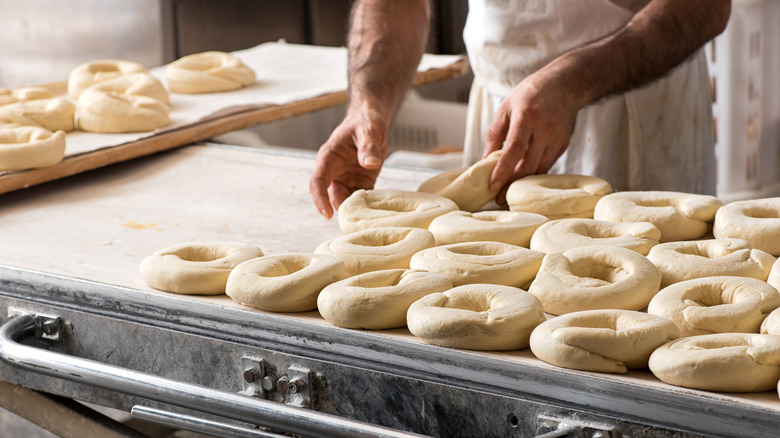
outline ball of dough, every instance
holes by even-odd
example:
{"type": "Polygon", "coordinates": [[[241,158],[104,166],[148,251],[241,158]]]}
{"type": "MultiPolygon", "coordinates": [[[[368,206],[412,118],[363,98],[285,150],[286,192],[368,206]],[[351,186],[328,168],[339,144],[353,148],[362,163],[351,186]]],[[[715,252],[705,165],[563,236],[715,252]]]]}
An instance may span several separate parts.
{"type": "Polygon", "coordinates": [[[209,51],[185,56],[171,63],[166,67],[165,74],[169,89],[175,93],[188,93],[192,94],[230,91],[255,83],[255,73],[236,57],[228,53],[215,51],[209,51]]]}
{"type": "Polygon", "coordinates": [[[723,333],[681,338],[661,346],[652,353],[649,360],[649,368],[656,377],[668,384],[702,390],[724,392],[758,392],[774,389],[780,379],[780,336],[756,334],[723,333]]]}
{"type": "Polygon", "coordinates": [[[76,108],[74,104],[63,98],[52,98],[50,99],[45,99],[23,100],[19,102],[6,105],[0,106],[0,122],[13,123],[30,126],[37,126],[52,131],[72,131],[74,128],[74,119],[76,108]]]}
{"type": "Polygon", "coordinates": [[[629,249],[613,246],[584,246],[570,249],[561,254],[549,254],[545,256],[538,273],[528,291],[539,298],[543,305],[545,312],[557,315],[586,310],[607,309],[643,310],[659,290],[661,275],[656,267],[643,256],[629,249]]]}
{"type": "Polygon", "coordinates": [[[338,258],[317,254],[290,253],[257,258],[240,263],[230,274],[226,286],[226,294],[234,300],[242,304],[273,312],[301,312],[315,309],[317,305],[317,296],[324,287],[346,277],[346,266],[338,258]]]}
{"type": "Polygon", "coordinates": [[[437,274],[419,270],[391,269],[365,273],[345,279],[329,285],[322,290],[317,299],[317,306],[322,317],[332,324],[343,327],[361,329],[384,329],[406,327],[407,311],[411,304],[428,294],[447,291],[452,288],[452,283],[446,278],[437,274]]]}
{"type": "Polygon", "coordinates": [[[474,350],[510,350],[526,348],[532,330],[545,319],[541,304],[534,296],[520,289],[492,284],[471,284],[457,287],[445,292],[429,294],[410,305],[407,315],[407,325],[412,334],[433,345],[474,350]]]}
{"type": "Polygon", "coordinates": [[[472,212],[476,211],[495,198],[498,191],[490,190],[490,178],[493,170],[499,160],[501,151],[499,150],[490,154],[467,169],[462,169],[458,172],[447,172],[443,175],[435,177],[425,182],[419,187],[418,191],[433,193],[450,199],[456,203],[461,210],[472,212]]]}
{"type": "Polygon", "coordinates": [[[668,242],[654,246],[646,257],[657,266],[662,276],[661,288],[671,284],[686,280],[704,277],[719,276],[736,276],[756,278],[760,280],[766,280],[776,258],[763,251],[752,249],[746,241],[739,239],[712,239],[696,241],[668,242]]]}
{"type": "Polygon", "coordinates": [[[561,219],[548,222],[540,226],[532,236],[530,244],[531,249],[547,253],[561,253],[575,247],[591,245],[605,245],[616,246],[630,249],[645,256],[653,246],[657,244],[661,234],[657,227],[648,222],[622,222],[604,221],[582,218],[573,218],[571,219],[561,219]]]}
{"type": "Polygon", "coordinates": [[[751,247],[765,251],[775,256],[780,256],[780,197],[731,202],[722,207],[716,214],[713,229],[714,238],[734,238],[743,239],[749,242],[751,247]]]}
{"type": "Polygon", "coordinates": [[[571,313],[548,320],[536,327],[530,337],[530,347],[536,357],[553,365],[578,370],[617,373],[625,373],[628,369],[645,368],[652,352],[658,347],[670,340],[678,337],[678,331],[672,322],[660,317],[636,311],[609,309],[571,313]]]}
{"type": "Polygon", "coordinates": [[[63,131],[52,132],[45,129],[33,126],[24,126],[12,124],[0,124],[0,170],[6,171],[45,167],[57,164],[64,158],[66,143],[66,137],[63,131]]]}
{"type": "Polygon", "coordinates": [[[498,242],[464,242],[425,249],[413,255],[409,265],[413,269],[421,269],[440,274],[446,277],[456,286],[477,283],[495,284],[508,286],[521,287],[529,283],[534,278],[540,267],[544,254],[521,247],[498,242]]]}
{"type": "Polygon", "coordinates": [[[661,290],[649,303],[647,312],[664,317],[674,322],[680,330],[682,337],[716,333],[758,333],[761,323],[770,312],[780,306],[780,294],[776,289],[765,282],[753,278],[721,276],[687,280],[673,284],[661,290]]]}
{"type": "Polygon", "coordinates": [[[501,242],[519,246],[528,247],[533,234],[543,223],[547,222],[547,218],[541,215],[531,213],[491,210],[471,213],[464,211],[453,211],[438,217],[433,220],[428,228],[434,235],[437,245],[444,245],[454,243],[480,241],[490,241],[501,242]]]}
{"type": "Polygon", "coordinates": [[[140,267],[140,273],[144,282],[151,287],[164,291],[182,294],[211,295],[224,294],[229,274],[237,266],[243,262],[263,255],[260,249],[255,246],[231,242],[195,242],[174,245],[155,252],[142,260],[140,267]]]}
{"type": "Polygon", "coordinates": [[[167,92],[159,81],[147,73],[135,73],[121,76],[95,85],[84,91],[78,100],[77,107],[79,128],[86,131],[105,133],[116,133],[150,131],[165,126],[170,123],[167,92]]]}
{"type": "Polygon", "coordinates": [[[82,64],[73,69],[70,73],[68,80],[68,94],[72,99],[77,100],[84,91],[93,85],[110,80],[114,79],[120,76],[135,73],[144,73],[148,71],[139,63],[130,61],[108,59],[106,60],[98,60],[82,64]]]}
{"type": "Polygon", "coordinates": [[[506,200],[511,211],[521,211],[542,214],[550,219],[573,218],[592,218],[595,205],[602,197],[612,192],[612,187],[606,180],[590,176],[565,174],[561,175],[547,174],[526,176],[515,181],[509,186],[506,195],[506,200]]]}
{"type": "Polygon", "coordinates": [[[760,334],[780,335],[780,308],[778,308],[769,313],[769,314],[762,322],[760,328],[760,334]]]}
{"type": "Polygon", "coordinates": [[[603,197],[597,204],[594,211],[594,219],[622,222],[650,222],[657,226],[661,232],[660,242],[691,240],[704,236],[709,230],[718,209],[723,205],[721,201],[712,196],[677,192],[655,191],[625,191],[611,194],[603,197]]]}
{"type": "Polygon", "coordinates": [[[338,208],[338,222],[342,232],[347,233],[378,227],[413,227],[427,229],[432,220],[439,216],[458,209],[454,202],[446,198],[428,193],[393,190],[364,190],[360,189],[351,194],[338,208]]]}
{"type": "Polygon", "coordinates": [[[342,236],[321,244],[315,249],[315,253],[336,257],[345,263],[349,276],[356,275],[371,271],[400,268],[405,269],[409,268],[411,256],[421,250],[435,246],[435,239],[429,231],[424,229],[407,227],[381,227],[359,231],[342,236]]]}

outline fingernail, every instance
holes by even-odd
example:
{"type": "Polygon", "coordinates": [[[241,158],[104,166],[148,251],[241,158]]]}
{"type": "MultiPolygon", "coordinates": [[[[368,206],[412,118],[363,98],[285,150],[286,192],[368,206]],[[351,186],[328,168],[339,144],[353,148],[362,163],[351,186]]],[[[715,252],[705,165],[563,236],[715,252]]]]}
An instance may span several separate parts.
{"type": "Polygon", "coordinates": [[[378,166],[380,162],[379,163],[379,159],[376,156],[370,155],[364,158],[364,165],[367,166],[378,166]]]}

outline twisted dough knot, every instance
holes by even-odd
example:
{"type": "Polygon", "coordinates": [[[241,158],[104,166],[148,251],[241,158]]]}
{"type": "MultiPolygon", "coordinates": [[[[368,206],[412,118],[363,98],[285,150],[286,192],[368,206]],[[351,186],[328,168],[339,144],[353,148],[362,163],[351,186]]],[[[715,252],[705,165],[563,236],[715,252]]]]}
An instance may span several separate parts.
{"type": "Polygon", "coordinates": [[[53,132],[39,127],[0,123],[0,170],[18,170],[51,166],[60,162],[64,157],[66,144],[65,133],[61,131],[53,132]]]}
{"type": "Polygon", "coordinates": [[[185,56],[173,62],[167,66],[165,74],[169,89],[175,93],[202,93],[221,92],[233,90],[255,83],[255,73],[237,58],[229,53],[214,51],[209,51],[185,56]]]}
{"type": "Polygon", "coordinates": [[[108,59],[106,60],[98,60],[82,64],[73,69],[70,73],[68,81],[68,94],[72,99],[77,100],[85,90],[96,84],[117,78],[124,75],[136,73],[146,73],[147,71],[142,65],[136,62],[121,60],[108,59]]]}

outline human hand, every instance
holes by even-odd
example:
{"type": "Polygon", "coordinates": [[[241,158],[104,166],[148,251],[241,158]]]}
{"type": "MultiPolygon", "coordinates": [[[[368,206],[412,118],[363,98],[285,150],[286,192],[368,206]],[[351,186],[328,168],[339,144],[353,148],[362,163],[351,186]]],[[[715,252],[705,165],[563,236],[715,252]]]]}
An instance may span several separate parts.
{"type": "Polygon", "coordinates": [[[319,148],[314,171],[310,180],[309,189],[316,207],[320,214],[329,219],[333,216],[333,212],[350,194],[359,189],[369,189],[373,188],[387,151],[386,138],[389,123],[379,112],[369,109],[350,111],[340,125],[336,127],[326,143],[319,148]]]}

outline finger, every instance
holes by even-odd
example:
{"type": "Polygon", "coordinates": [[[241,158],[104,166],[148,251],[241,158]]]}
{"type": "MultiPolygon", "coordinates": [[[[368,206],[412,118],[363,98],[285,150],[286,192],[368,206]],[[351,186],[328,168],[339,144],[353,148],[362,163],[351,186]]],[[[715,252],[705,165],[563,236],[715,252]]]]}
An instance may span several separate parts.
{"type": "Polygon", "coordinates": [[[568,139],[564,139],[562,143],[558,143],[562,146],[556,147],[548,148],[543,155],[538,168],[538,173],[548,173],[549,171],[557,160],[565,151],[568,147],[568,139]]]}
{"type": "Polygon", "coordinates": [[[329,179],[324,176],[322,170],[317,167],[309,182],[309,190],[316,208],[321,215],[328,219],[332,217],[333,213],[328,192],[329,179]]]}
{"type": "Polygon", "coordinates": [[[355,142],[357,150],[357,156],[359,164],[366,169],[376,169],[381,168],[384,158],[384,138],[376,132],[376,130],[369,127],[368,129],[357,130],[355,142]]]}
{"type": "Polygon", "coordinates": [[[328,191],[330,195],[330,199],[333,205],[336,209],[351,195],[352,191],[347,187],[339,182],[335,181],[331,183],[328,191]]]}
{"type": "Polygon", "coordinates": [[[500,158],[493,171],[491,177],[491,189],[495,191],[499,190],[510,180],[519,161],[524,158],[531,138],[530,130],[524,128],[519,120],[511,124],[500,158]]]}
{"type": "Polygon", "coordinates": [[[548,148],[546,139],[541,139],[535,136],[529,143],[521,164],[521,171],[522,176],[535,174],[539,173],[539,167],[543,156],[546,152],[548,148]]]}
{"type": "Polygon", "coordinates": [[[486,142],[482,158],[484,158],[491,153],[502,148],[510,126],[510,118],[509,113],[505,110],[503,106],[500,106],[496,112],[494,119],[486,135],[486,142]]]}
{"type": "Polygon", "coordinates": [[[514,181],[520,178],[525,175],[522,169],[522,160],[516,166],[509,180],[501,188],[498,192],[496,196],[496,203],[500,206],[504,207],[507,205],[506,198],[506,194],[509,188],[514,181]]]}

